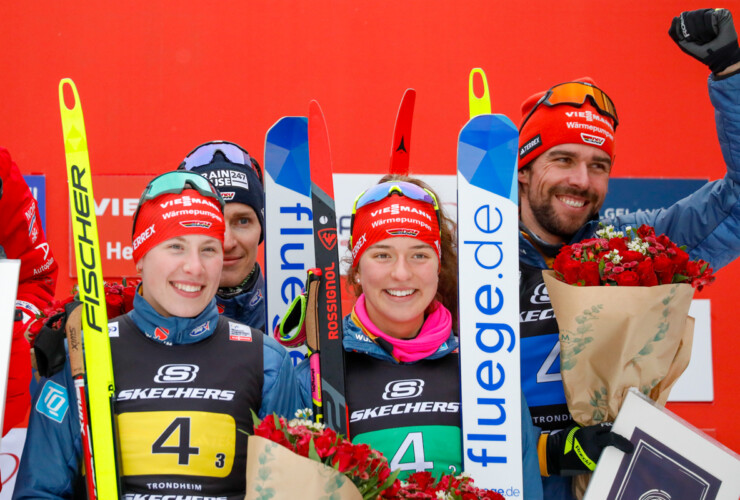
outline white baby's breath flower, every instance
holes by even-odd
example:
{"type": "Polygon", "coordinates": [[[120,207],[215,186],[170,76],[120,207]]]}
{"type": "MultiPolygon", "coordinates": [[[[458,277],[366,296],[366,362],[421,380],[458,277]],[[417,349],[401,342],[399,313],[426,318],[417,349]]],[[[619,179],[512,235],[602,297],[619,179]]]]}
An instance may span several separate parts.
{"type": "Polygon", "coordinates": [[[645,242],[639,238],[636,238],[627,243],[627,248],[630,250],[639,252],[644,255],[646,255],[648,250],[649,244],[645,242]]]}
{"type": "Polygon", "coordinates": [[[613,263],[614,264],[619,264],[622,260],[622,256],[620,255],[618,250],[613,250],[606,254],[605,259],[613,263]]]}
{"type": "Polygon", "coordinates": [[[624,233],[620,231],[615,231],[614,225],[606,225],[596,231],[596,235],[601,238],[609,239],[617,237],[624,237],[624,233]]]}

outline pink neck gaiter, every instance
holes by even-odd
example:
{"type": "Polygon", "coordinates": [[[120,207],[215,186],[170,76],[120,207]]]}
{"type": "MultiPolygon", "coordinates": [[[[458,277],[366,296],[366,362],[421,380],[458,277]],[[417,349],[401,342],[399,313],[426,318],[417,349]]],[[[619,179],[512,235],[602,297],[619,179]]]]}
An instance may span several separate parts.
{"type": "Polygon", "coordinates": [[[451,314],[442,304],[436,301],[434,311],[428,315],[423,324],[420,332],[414,339],[399,339],[386,334],[379,329],[369,318],[365,305],[365,297],[363,293],[357,300],[352,311],[351,317],[355,324],[374,342],[377,338],[381,338],[393,346],[392,356],[399,362],[414,362],[425,358],[436,352],[439,348],[449,337],[451,330],[451,314]]]}

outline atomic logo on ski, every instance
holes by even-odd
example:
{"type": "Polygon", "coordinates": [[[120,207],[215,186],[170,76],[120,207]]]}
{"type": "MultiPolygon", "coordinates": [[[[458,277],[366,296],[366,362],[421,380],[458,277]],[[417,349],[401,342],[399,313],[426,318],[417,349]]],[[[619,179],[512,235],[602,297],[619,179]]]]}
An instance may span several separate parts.
{"type": "Polygon", "coordinates": [[[396,152],[402,151],[408,153],[408,152],[406,149],[404,142],[404,138],[402,137],[399,145],[397,149],[396,147],[396,152]]]}
{"type": "Polygon", "coordinates": [[[336,229],[332,228],[326,228],[318,231],[318,235],[323,246],[329,251],[333,250],[335,248],[337,241],[336,229]]]}

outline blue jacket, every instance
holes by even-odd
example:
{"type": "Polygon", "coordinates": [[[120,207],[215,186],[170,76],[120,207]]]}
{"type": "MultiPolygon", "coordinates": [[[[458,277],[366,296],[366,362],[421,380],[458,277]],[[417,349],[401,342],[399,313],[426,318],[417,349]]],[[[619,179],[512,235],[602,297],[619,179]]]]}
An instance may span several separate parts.
{"type": "MultiPolygon", "coordinates": [[[[636,228],[643,224],[654,226],[657,234],[663,233],[679,245],[686,245],[691,258],[707,260],[715,271],[733,261],[740,253],[740,74],[721,80],[715,80],[710,76],[708,83],[710,99],[715,109],[715,117],[719,141],[727,169],[726,175],[721,179],[708,183],[694,193],[667,208],[649,212],[641,211],[613,218],[604,218],[600,222],[614,225],[615,229],[621,230],[628,226],[636,228]]],[[[546,498],[556,500],[569,500],[573,498],[570,492],[571,478],[552,476],[543,479],[546,498]]],[[[544,269],[548,268],[544,259],[527,239],[519,235],[520,262],[544,269]]],[[[593,237],[600,221],[593,220],[583,226],[573,238],[572,243],[593,237]]]]}
{"type": "MultiPolygon", "coordinates": [[[[68,362],[64,369],[48,379],[44,379],[32,405],[27,436],[13,496],[14,499],[71,498],[78,482],[82,453],[80,429],[76,410],[77,400],[68,362]]],[[[291,360],[286,351],[273,339],[265,336],[263,351],[264,377],[262,392],[262,404],[258,414],[261,418],[273,412],[291,417],[300,406],[300,397],[291,360]]],[[[223,360],[211,360],[217,364],[223,360]]]]}
{"type": "MultiPolygon", "coordinates": [[[[524,500],[538,500],[543,498],[537,454],[537,441],[539,433],[533,425],[527,404],[522,394],[522,442],[523,458],[524,500]]],[[[346,351],[353,351],[365,354],[384,361],[396,362],[393,357],[366,336],[354,323],[348,314],[343,321],[343,346],[346,351]]],[[[297,374],[304,403],[307,408],[311,408],[312,404],[310,382],[310,368],[308,358],[298,365],[297,374]]],[[[451,331],[449,338],[442,347],[426,359],[437,359],[449,355],[458,348],[459,344],[457,339],[451,331]]]]}
{"type": "Polygon", "coordinates": [[[235,297],[226,299],[217,295],[216,299],[220,314],[236,320],[249,326],[260,330],[266,333],[265,283],[259,264],[256,264],[258,276],[252,287],[247,291],[235,297]]]}

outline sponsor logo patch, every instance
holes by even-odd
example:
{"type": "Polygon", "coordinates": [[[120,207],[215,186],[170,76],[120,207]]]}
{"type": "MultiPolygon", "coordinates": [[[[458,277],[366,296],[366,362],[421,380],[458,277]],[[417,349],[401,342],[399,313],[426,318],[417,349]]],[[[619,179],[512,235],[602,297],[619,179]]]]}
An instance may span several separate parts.
{"type": "Polygon", "coordinates": [[[62,423],[65,415],[69,407],[69,403],[66,389],[62,386],[52,381],[48,380],[45,384],[39,397],[36,404],[36,410],[43,415],[55,422],[62,423]]]}
{"type": "Polygon", "coordinates": [[[520,148],[519,153],[519,158],[521,159],[528,154],[533,150],[542,145],[542,140],[540,134],[531,139],[520,148]]]}
{"type": "Polygon", "coordinates": [[[356,243],[354,245],[352,250],[353,258],[357,258],[356,257],[360,249],[363,247],[367,240],[367,234],[363,233],[356,243]]]}
{"type": "Polygon", "coordinates": [[[196,378],[199,368],[197,365],[189,364],[167,364],[161,366],[153,380],[158,383],[185,383],[192,382],[196,378]]]}
{"type": "Polygon", "coordinates": [[[196,220],[192,220],[190,221],[180,221],[180,226],[187,228],[201,228],[208,229],[212,226],[211,222],[196,220]]]}
{"type": "Polygon", "coordinates": [[[584,143],[598,146],[602,146],[606,140],[604,138],[584,133],[581,133],[580,136],[584,143]]]}
{"type": "Polygon", "coordinates": [[[154,336],[158,339],[161,340],[165,340],[167,339],[169,334],[169,330],[165,328],[160,327],[156,327],[154,332],[154,336]]]}
{"type": "Polygon", "coordinates": [[[238,323],[229,322],[229,339],[235,341],[243,341],[252,342],[252,332],[249,326],[238,323]]]}
{"type": "Polygon", "coordinates": [[[424,381],[420,379],[408,379],[404,380],[398,380],[389,382],[386,386],[382,398],[386,400],[405,399],[419,397],[422,393],[424,385],[424,381]]]}
{"type": "Polygon", "coordinates": [[[115,321],[117,322],[113,322],[109,323],[108,327],[109,333],[109,337],[120,337],[119,322],[115,321]]]}
{"type": "Polygon", "coordinates": [[[155,224],[152,224],[137,237],[132,241],[132,247],[134,250],[138,248],[138,246],[145,242],[149,237],[155,234],[155,224]]]}
{"type": "Polygon", "coordinates": [[[252,307],[258,304],[263,298],[262,291],[258,289],[255,293],[253,297],[250,300],[248,305],[252,307]]]}
{"type": "Polygon", "coordinates": [[[419,232],[420,231],[412,229],[406,228],[396,228],[394,229],[386,229],[386,233],[392,236],[397,237],[407,236],[410,237],[414,237],[418,236],[419,232]]]}
{"type": "Polygon", "coordinates": [[[235,192],[231,191],[229,192],[221,192],[221,195],[224,200],[225,201],[229,201],[233,200],[235,196],[235,192]]]}
{"type": "Polygon", "coordinates": [[[220,169],[200,174],[207,178],[218,188],[225,187],[242,188],[240,189],[249,190],[249,186],[248,179],[246,174],[235,170],[220,169]]]}
{"type": "Polygon", "coordinates": [[[191,331],[189,335],[192,337],[195,337],[201,335],[210,330],[210,321],[207,321],[207,322],[203,324],[198,326],[192,330],[191,331]]]}
{"type": "Polygon", "coordinates": [[[540,283],[535,289],[530,299],[531,304],[549,304],[550,302],[549,293],[544,283],[540,283]]]}

